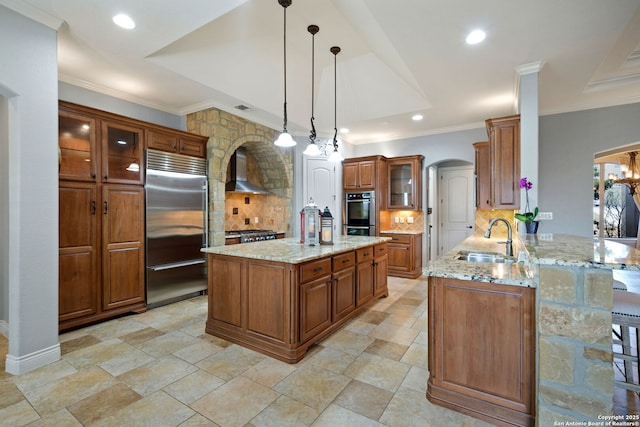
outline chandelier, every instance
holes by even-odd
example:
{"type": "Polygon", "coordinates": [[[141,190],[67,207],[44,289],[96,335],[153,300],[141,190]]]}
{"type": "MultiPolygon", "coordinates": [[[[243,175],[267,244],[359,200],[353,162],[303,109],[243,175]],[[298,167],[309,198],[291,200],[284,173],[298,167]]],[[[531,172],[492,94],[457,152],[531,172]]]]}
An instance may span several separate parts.
{"type": "Polygon", "coordinates": [[[628,186],[631,196],[635,195],[637,190],[640,186],[640,170],[636,162],[636,157],[639,152],[632,151],[627,153],[628,159],[624,157],[620,158],[619,162],[622,175],[622,178],[615,174],[609,174],[608,178],[619,184],[623,184],[628,186]]]}

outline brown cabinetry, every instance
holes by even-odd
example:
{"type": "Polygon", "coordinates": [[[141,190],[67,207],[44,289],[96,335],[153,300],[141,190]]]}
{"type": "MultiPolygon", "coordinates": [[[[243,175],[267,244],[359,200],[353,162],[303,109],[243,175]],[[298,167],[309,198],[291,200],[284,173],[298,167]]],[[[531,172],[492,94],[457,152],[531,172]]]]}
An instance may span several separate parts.
{"type": "Polygon", "coordinates": [[[481,209],[492,209],[491,182],[491,159],[489,143],[487,140],[483,142],[474,143],[475,155],[475,165],[474,169],[476,192],[476,208],[481,209]]]}
{"type": "Polygon", "coordinates": [[[356,306],[360,306],[366,304],[374,298],[386,293],[386,288],[388,268],[387,243],[356,250],[357,271],[356,278],[356,306]]]}
{"type": "Polygon", "coordinates": [[[392,239],[387,243],[388,251],[388,274],[392,276],[411,278],[416,278],[422,274],[422,233],[413,234],[381,233],[381,237],[389,237],[392,239]]]}
{"type": "Polygon", "coordinates": [[[362,262],[367,268],[364,278],[359,277],[359,263],[356,269],[356,251],[349,251],[297,264],[215,254],[208,254],[209,270],[208,284],[209,292],[209,313],[206,326],[206,332],[256,350],[289,363],[296,363],[301,359],[309,346],[326,336],[363,310],[374,296],[388,296],[386,277],[386,243],[368,247],[372,255],[362,262]],[[356,282],[366,282],[367,296],[362,302],[356,304],[356,282]]]}
{"type": "Polygon", "coordinates": [[[374,260],[373,264],[374,276],[373,278],[374,282],[374,286],[373,290],[375,298],[388,295],[387,281],[388,271],[388,247],[386,243],[384,244],[379,244],[374,247],[374,260]]]}
{"type": "Polygon", "coordinates": [[[144,279],[145,270],[144,255],[144,148],[148,147],[206,158],[206,144],[207,138],[71,103],[60,101],[59,106],[59,310],[59,329],[64,330],[103,320],[130,311],[146,311],[144,279]]]}
{"type": "Polygon", "coordinates": [[[520,115],[485,120],[489,140],[490,155],[491,209],[520,209],[520,193],[519,189],[520,171],[520,115]]]}
{"type": "Polygon", "coordinates": [[[103,186],[102,221],[103,238],[102,249],[103,268],[102,291],[102,309],[106,311],[136,305],[145,304],[144,269],[144,188],[140,186],[126,185],[109,185],[103,186]]]}
{"type": "Polygon", "coordinates": [[[535,290],[531,288],[435,277],[429,279],[428,346],[429,378],[427,388],[427,398],[432,402],[500,425],[535,426],[535,367],[535,325],[534,312],[535,290]]]}
{"type": "Polygon", "coordinates": [[[421,190],[421,177],[422,163],[424,156],[420,155],[406,156],[387,159],[388,183],[387,181],[386,210],[421,210],[422,206],[421,190]]]}
{"type": "Polygon", "coordinates": [[[327,258],[307,263],[301,266],[300,301],[300,341],[303,342],[316,335],[330,325],[332,320],[332,309],[331,305],[332,295],[332,269],[331,258],[327,258]]]}
{"type": "Polygon", "coordinates": [[[201,137],[177,131],[154,129],[148,132],[148,139],[147,144],[148,148],[203,158],[206,158],[206,144],[208,139],[205,137],[201,137]]]}
{"type": "Polygon", "coordinates": [[[343,160],[343,191],[368,191],[372,190],[377,191],[382,190],[382,186],[386,185],[382,177],[386,171],[385,157],[381,156],[367,156],[369,157],[352,158],[343,160]]]}
{"type": "Polygon", "coordinates": [[[95,184],[83,182],[60,182],[59,191],[59,318],[61,323],[87,316],[95,315],[98,311],[99,274],[100,270],[98,261],[100,252],[98,230],[97,194],[95,184]]]}
{"type": "Polygon", "coordinates": [[[334,322],[339,320],[351,313],[356,308],[355,291],[356,276],[355,267],[356,263],[355,261],[356,257],[355,252],[349,252],[347,253],[334,256],[332,261],[333,265],[332,300],[332,321],[334,322]]]}

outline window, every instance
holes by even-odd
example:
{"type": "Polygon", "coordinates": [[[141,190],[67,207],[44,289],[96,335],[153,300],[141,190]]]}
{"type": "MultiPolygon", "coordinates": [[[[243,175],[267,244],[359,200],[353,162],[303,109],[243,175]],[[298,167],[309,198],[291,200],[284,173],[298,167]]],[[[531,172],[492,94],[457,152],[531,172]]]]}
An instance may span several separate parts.
{"type": "Polygon", "coordinates": [[[593,224],[594,236],[605,238],[636,238],[638,230],[638,221],[640,214],[627,185],[617,183],[610,177],[614,175],[621,176],[620,163],[594,163],[593,224]]]}

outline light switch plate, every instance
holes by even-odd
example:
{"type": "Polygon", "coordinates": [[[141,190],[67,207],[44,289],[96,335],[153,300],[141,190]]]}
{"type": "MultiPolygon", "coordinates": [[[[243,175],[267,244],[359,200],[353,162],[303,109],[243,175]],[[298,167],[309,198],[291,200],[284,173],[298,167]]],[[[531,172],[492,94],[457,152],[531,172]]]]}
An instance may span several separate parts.
{"type": "Polygon", "coordinates": [[[414,218],[412,216],[408,216],[410,217],[407,217],[407,223],[411,224],[414,223],[414,218]]]}

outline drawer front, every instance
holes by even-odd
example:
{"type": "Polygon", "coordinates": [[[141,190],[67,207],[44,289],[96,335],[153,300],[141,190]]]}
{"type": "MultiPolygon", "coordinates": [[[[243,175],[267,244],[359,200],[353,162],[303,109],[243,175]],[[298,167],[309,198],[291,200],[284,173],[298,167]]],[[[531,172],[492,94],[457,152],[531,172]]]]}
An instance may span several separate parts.
{"type": "Polygon", "coordinates": [[[380,244],[375,246],[374,249],[374,253],[375,257],[383,256],[383,255],[387,254],[387,245],[386,243],[384,244],[380,244]]]}
{"type": "Polygon", "coordinates": [[[360,249],[357,250],[357,263],[368,262],[372,261],[372,260],[374,256],[374,246],[364,248],[360,249]]]}
{"type": "Polygon", "coordinates": [[[389,242],[395,243],[399,243],[410,244],[412,236],[409,234],[381,234],[381,236],[386,237],[390,237],[392,240],[389,242]]]}
{"type": "Polygon", "coordinates": [[[354,266],[356,261],[356,256],[355,252],[348,252],[348,253],[337,255],[333,257],[333,271],[336,272],[343,270],[350,267],[354,266]]]}
{"type": "Polygon", "coordinates": [[[327,257],[319,260],[306,263],[301,266],[300,271],[300,283],[305,283],[312,280],[331,274],[331,258],[327,257]]]}

